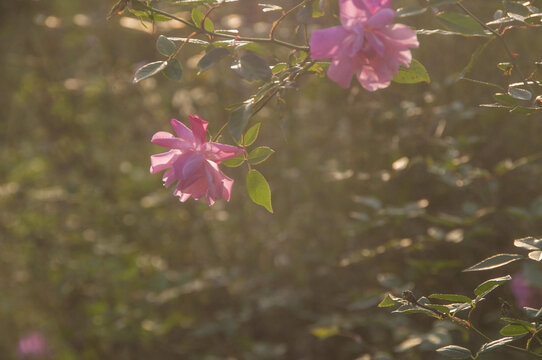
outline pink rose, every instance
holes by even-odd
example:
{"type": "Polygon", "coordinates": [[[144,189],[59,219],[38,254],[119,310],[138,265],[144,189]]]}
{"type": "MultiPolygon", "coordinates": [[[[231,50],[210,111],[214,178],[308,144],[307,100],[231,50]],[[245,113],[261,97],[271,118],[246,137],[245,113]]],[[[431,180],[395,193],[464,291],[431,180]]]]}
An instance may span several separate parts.
{"type": "Polygon", "coordinates": [[[510,285],[513,293],[516,298],[517,304],[521,307],[530,307],[538,309],[542,306],[542,289],[535,287],[528,283],[528,282],[524,275],[520,273],[514,275],[510,285]]]}
{"type": "Polygon", "coordinates": [[[327,74],[330,78],[342,87],[349,88],[354,73],[362,86],[369,91],[374,91],[388,86],[401,65],[408,67],[412,59],[410,48],[415,48],[419,46],[415,31],[403,24],[389,24],[397,14],[390,8],[392,0],[340,0],[340,16],[342,25],[325,29],[313,31],[310,41],[311,58],[316,59],[333,58],[327,74]]]}
{"type": "Polygon", "coordinates": [[[151,141],[155,144],[170,149],[168,152],[152,155],[150,172],[155,173],[166,170],[163,176],[164,185],[168,187],[175,182],[177,183],[174,195],[179,197],[180,201],[184,202],[192,196],[196,200],[204,196],[210,206],[218,199],[223,198],[229,202],[234,181],[220,171],[218,166],[221,161],[227,160],[242,154],[243,150],[235,146],[206,141],[206,135],[208,123],[195,114],[188,117],[192,131],[179,121],[172,119],[171,123],[178,138],[167,132],[158,132],[153,136],[151,141]]]}
{"type": "Polygon", "coordinates": [[[46,356],[50,351],[47,340],[43,334],[39,332],[31,332],[19,339],[17,348],[17,352],[19,356],[24,358],[31,357],[39,357],[46,356]]]}

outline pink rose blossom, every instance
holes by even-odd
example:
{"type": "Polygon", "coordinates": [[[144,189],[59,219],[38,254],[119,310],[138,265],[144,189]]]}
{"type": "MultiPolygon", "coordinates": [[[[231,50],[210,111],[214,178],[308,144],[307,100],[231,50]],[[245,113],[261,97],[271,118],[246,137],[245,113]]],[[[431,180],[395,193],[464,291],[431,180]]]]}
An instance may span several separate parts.
{"type": "Polygon", "coordinates": [[[520,273],[518,273],[513,276],[511,283],[512,292],[516,298],[517,304],[521,307],[530,307],[538,309],[542,306],[542,288],[535,287],[528,283],[528,282],[524,275],[520,273]]]}
{"type": "Polygon", "coordinates": [[[403,24],[389,24],[397,14],[391,8],[391,0],[340,0],[340,17],[342,25],[314,31],[310,40],[311,57],[315,59],[333,58],[327,74],[329,77],[343,88],[348,88],[354,75],[365,89],[372,91],[387,87],[398,70],[400,65],[409,66],[412,59],[410,48],[415,48],[419,46],[415,31],[403,24]]]}
{"type": "Polygon", "coordinates": [[[153,136],[151,141],[155,144],[170,149],[168,152],[152,155],[150,172],[155,173],[166,170],[163,176],[164,185],[168,187],[177,181],[174,195],[179,197],[180,201],[184,202],[192,196],[196,200],[204,196],[208,204],[212,205],[217,199],[224,198],[229,202],[234,181],[221,172],[218,166],[221,162],[235,157],[243,153],[242,149],[229,145],[206,141],[206,135],[208,123],[195,114],[189,117],[191,130],[179,121],[172,119],[171,123],[178,138],[167,132],[158,132],[153,136]]]}
{"type": "Polygon", "coordinates": [[[19,356],[24,358],[29,357],[41,357],[46,355],[50,353],[49,347],[47,341],[45,337],[42,333],[38,332],[31,332],[20,338],[17,348],[17,353],[19,356]]]}

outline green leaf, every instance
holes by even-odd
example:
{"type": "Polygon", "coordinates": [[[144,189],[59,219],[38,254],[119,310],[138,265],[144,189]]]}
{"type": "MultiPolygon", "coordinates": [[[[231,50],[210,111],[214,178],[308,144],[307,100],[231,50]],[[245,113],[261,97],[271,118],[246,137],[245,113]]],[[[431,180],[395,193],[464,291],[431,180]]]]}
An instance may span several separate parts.
{"type": "Polygon", "coordinates": [[[534,324],[524,320],[506,317],[502,317],[501,320],[512,324],[520,325],[529,330],[530,331],[536,331],[536,327],[534,324]]]}
{"type": "Polygon", "coordinates": [[[272,74],[276,74],[288,68],[288,64],[286,63],[276,63],[272,68],[272,74]]]}
{"type": "Polygon", "coordinates": [[[249,153],[248,160],[251,165],[254,165],[259,164],[263,162],[269,158],[274,152],[275,151],[270,148],[265,146],[261,146],[253,150],[249,153]]]}
{"type": "Polygon", "coordinates": [[[136,72],[133,79],[133,82],[136,83],[140,81],[155,75],[161,71],[164,70],[168,63],[167,61],[157,61],[155,62],[149,63],[139,68],[136,72]]]}
{"type": "Polygon", "coordinates": [[[199,69],[198,75],[201,74],[218,62],[225,56],[229,55],[229,51],[225,48],[213,48],[202,57],[199,61],[197,65],[199,69]]]}
{"type": "Polygon", "coordinates": [[[510,275],[506,275],[506,276],[498,278],[491,279],[486,281],[479,285],[478,285],[474,291],[474,294],[481,297],[486,295],[493,290],[504,283],[512,279],[510,275]]]}
{"type": "Polygon", "coordinates": [[[271,201],[271,193],[269,185],[263,175],[258,171],[253,169],[248,172],[247,176],[246,181],[247,188],[249,195],[253,202],[264,207],[271,213],[273,212],[271,201]]]}
{"type": "Polygon", "coordinates": [[[389,294],[386,294],[385,298],[376,306],[381,307],[390,307],[396,305],[396,303],[389,294]]]}
{"type": "Polygon", "coordinates": [[[222,164],[223,164],[228,167],[237,167],[241,165],[242,165],[245,160],[245,154],[241,154],[241,155],[231,159],[223,161],[222,164]]]}
{"type": "Polygon", "coordinates": [[[247,41],[239,42],[239,41],[235,43],[235,49],[240,49],[252,51],[266,56],[273,56],[273,54],[268,50],[259,45],[258,43],[254,42],[247,41]]]}
{"type": "Polygon", "coordinates": [[[514,87],[510,87],[508,91],[508,94],[514,98],[519,100],[523,100],[527,101],[531,99],[533,97],[532,96],[531,92],[525,89],[518,88],[514,87]]]}
{"type": "Polygon", "coordinates": [[[505,337],[500,339],[499,339],[483,344],[478,352],[478,354],[479,354],[491,351],[510,343],[516,339],[513,337],[505,337]]]}
{"type": "Polygon", "coordinates": [[[249,81],[260,80],[264,80],[266,81],[270,79],[272,75],[272,73],[266,61],[254,54],[250,53],[243,56],[235,62],[231,67],[238,75],[245,79],[249,81]]]}
{"type": "Polygon", "coordinates": [[[533,237],[527,237],[523,238],[514,240],[514,246],[521,248],[523,248],[529,250],[542,250],[542,239],[537,239],[533,237]]]}
{"type": "Polygon", "coordinates": [[[247,147],[253,144],[257,138],[259,134],[261,123],[257,123],[248,130],[247,131],[242,138],[243,142],[243,145],[247,147]]]}
{"type": "Polygon", "coordinates": [[[164,75],[173,80],[177,81],[181,80],[182,74],[182,68],[180,63],[177,59],[173,59],[168,62],[168,63],[163,72],[164,75]]]}
{"type": "Polygon", "coordinates": [[[162,54],[166,56],[170,56],[176,52],[177,48],[174,42],[170,40],[166,37],[162,35],[160,35],[157,40],[156,45],[158,51],[162,54]]]}
{"type": "Polygon", "coordinates": [[[466,348],[460,346],[454,345],[447,345],[449,346],[442,347],[436,350],[439,354],[452,359],[468,359],[470,358],[472,354],[470,350],[466,348]]]}
{"type": "Polygon", "coordinates": [[[468,268],[463,270],[464,272],[473,271],[480,271],[492,269],[500,267],[512,262],[523,258],[523,256],[518,254],[497,254],[485,259],[482,261],[468,268]]]}
{"type": "Polygon", "coordinates": [[[513,65],[509,62],[502,62],[497,64],[497,68],[503,71],[510,71],[513,67],[513,65]]]}
{"type": "Polygon", "coordinates": [[[503,2],[509,14],[509,15],[514,14],[521,15],[519,16],[525,17],[529,16],[531,13],[528,8],[523,5],[522,2],[520,2],[504,0],[503,2]]]}
{"type": "Polygon", "coordinates": [[[430,83],[430,78],[428,73],[424,66],[420,62],[415,59],[412,59],[410,66],[407,68],[401,66],[397,74],[393,77],[392,81],[397,83],[410,84],[422,82],[430,83]]]}
{"type": "Polygon", "coordinates": [[[483,44],[479,46],[471,56],[469,61],[458,77],[460,79],[464,78],[472,69],[474,65],[489,44],[491,42],[492,42],[493,38],[491,38],[488,40],[483,44]]]}
{"type": "Polygon", "coordinates": [[[461,295],[453,294],[433,294],[429,296],[429,298],[455,302],[466,303],[470,303],[471,299],[469,297],[461,295]]]}
{"type": "MultiPolygon", "coordinates": [[[[201,29],[201,24],[205,15],[197,8],[193,8],[192,11],[191,16],[192,20],[197,27],[201,29]]],[[[204,25],[204,29],[208,32],[213,32],[214,30],[214,25],[209,17],[206,17],[204,25]]]]}
{"type": "Polygon", "coordinates": [[[228,129],[230,133],[236,141],[239,141],[252,115],[253,109],[253,102],[251,98],[249,101],[244,103],[240,106],[235,109],[230,113],[230,117],[228,125],[228,129]]]}
{"type": "Polygon", "coordinates": [[[508,94],[502,93],[495,93],[493,96],[494,99],[498,102],[504,105],[506,105],[515,106],[518,102],[519,101],[508,94]]]}
{"type": "Polygon", "coordinates": [[[500,330],[500,334],[504,336],[516,336],[523,335],[529,333],[529,330],[527,329],[523,326],[522,325],[510,324],[511,325],[507,325],[500,330]]]}
{"type": "Polygon", "coordinates": [[[459,33],[465,35],[476,35],[487,36],[487,35],[483,27],[475,20],[470,16],[454,12],[442,12],[437,14],[437,18],[445,28],[451,31],[459,33]]]}

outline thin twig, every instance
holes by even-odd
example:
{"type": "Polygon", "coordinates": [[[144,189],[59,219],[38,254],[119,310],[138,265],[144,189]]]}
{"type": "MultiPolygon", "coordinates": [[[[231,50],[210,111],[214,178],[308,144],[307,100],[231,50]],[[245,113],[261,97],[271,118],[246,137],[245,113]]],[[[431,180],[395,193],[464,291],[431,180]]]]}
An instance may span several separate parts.
{"type": "Polygon", "coordinates": [[[456,4],[468,15],[483,27],[489,31],[498,38],[501,42],[509,58],[511,63],[516,70],[518,74],[525,86],[529,88],[533,96],[536,94],[533,87],[529,85],[527,79],[521,69],[515,58],[502,34],[499,33],[486,24],[468,9],[460,2],[456,4]]]}
{"type": "Polygon", "coordinates": [[[276,28],[281,21],[291,13],[300,7],[306,4],[309,0],[303,0],[302,2],[287,11],[282,13],[282,14],[273,24],[270,30],[269,35],[269,39],[273,40],[274,38],[274,33],[276,28]]]}
{"type": "Polygon", "coordinates": [[[247,41],[265,43],[270,43],[283,46],[288,48],[305,51],[309,50],[308,46],[299,45],[276,39],[265,38],[249,37],[244,37],[236,35],[232,35],[223,33],[212,32],[201,28],[186,20],[161,10],[142,4],[147,10],[151,10],[158,14],[168,17],[171,19],[178,21],[188,26],[201,33],[215,37],[221,38],[232,39],[239,41],[247,41]]]}

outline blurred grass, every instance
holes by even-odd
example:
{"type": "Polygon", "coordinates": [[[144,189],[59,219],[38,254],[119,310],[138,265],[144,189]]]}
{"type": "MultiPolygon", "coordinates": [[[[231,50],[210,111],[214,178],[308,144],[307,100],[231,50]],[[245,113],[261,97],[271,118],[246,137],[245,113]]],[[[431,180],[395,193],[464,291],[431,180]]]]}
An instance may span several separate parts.
{"type": "MultiPolygon", "coordinates": [[[[258,115],[264,121],[260,143],[278,150],[261,169],[272,185],[275,216],[252,204],[244,191],[243,169],[225,169],[236,181],[231,203],[220,202],[210,208],[193,200],[181,205],[161,184],[160,177],[148,174],[149,156],[160,150],[148,141],[155,131],[169,131],[169,119],[195,113],[208,120],[214,133],[228,116],[224,108],[249,96],[254,86],[240,81],[223,63],[197,79],[194,67],[201,48],[187,48],[180,57],[186,69],[180,84],[158,77],[134,85],[130,82],[137,65],[159,58],[153,44],[157,35],[125,28],[117,20],[105,21],[111,2],[23,1],[1,3],[0,41],[2,66],[0,140],[0,290],[0,355],[14,359],[18,339],[27,331],[43,331],[55,349],[51,359],[374,359],[433,359],[432,349],[462,336],[459,330],[416,317],[393,316],[374,307],[383,292],[413,286],[416,293],[455,292],[468,295],[488,274],[458,275],[460,270],[491,254],[509,249],[513,238],[540,233],[542,213],[541,174],[540,155],[540,116],[525,117],[476,107],[492,101],[490,89],[454,80],[482,40],[447,37],[421,37],[421,49],[414,51],[433,77],[430,85],[394,86],[376,93],[365,92],[356,85],[344,91],[326,79],[308,79],[300,91],[287,93],[285,104],[273,104],[258,115]],[[340,335],[321,340],[312,334],[336,334],[340,335]],[[530,161],[514,169],[513,162],[525,158],[530,161]]],[[[473,69],[471,77],[506,84],[493,63],[507,60],[497,42],[493,42],[473,69]]],[[[507,34],[525,67],[540,52],[542,44],[533,40],[539,33],[537,29],[507,34]]],[[[233,8],[249,32],[271,16],[244,4],[233,8]]],[[[498,1],[473,6],[481,17],[489,19],[498,1]]],[[[475,320],[483,327],[496,316],[487,303],[488,315],[475,320]]],[[[437,27],[429,13],[418,20],[429,28],[437,27]]],[[[185,35],[187,30],[172,28],[170,34],[185,35]]],[[[510,296],[506,288],[499,295],[510,296]]]]}

